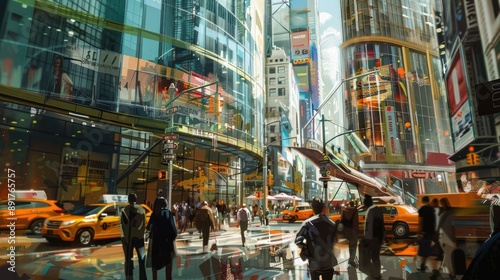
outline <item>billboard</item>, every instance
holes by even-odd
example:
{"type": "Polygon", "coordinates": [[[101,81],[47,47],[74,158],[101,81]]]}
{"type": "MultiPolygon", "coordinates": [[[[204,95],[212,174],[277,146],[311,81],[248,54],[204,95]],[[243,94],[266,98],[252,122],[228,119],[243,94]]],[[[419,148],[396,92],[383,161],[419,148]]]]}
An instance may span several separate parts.
{"type": "Polygon", "coordinates": [[[292,57],[292,61],[294,65],[307,64],[309,60],[309,47],[310,49],[309,41],[310,43],[309,35],[309,31],[305,30],[306,31],[294,32],[291,35],[291,39],[292,51],[291,55],[292,57]]]}
{"type": "Polygon", "coordinates": [[[465,64],[462,52],[460,48],[455,55],[445,78],[449,106],[451,119],[451,126],[453,135],[455,150],[455,152],[471,141],[474,137],[472,114],[470,109],[469,90],[467,79],[467,74],[464,65],[465,64]]]}
{"type": "Polygon", "coordinates": [[[308,15],[307,0],[295,0],[290,2],[290,28],[292,32],[297,31],[306,30],[308,27],[308,15]]]}
{"type": "Polygon", "coordinates": [[[466,79],[466,75],[463,64],[462,53],[458,51],[455,57],[450,65],[449,71],[447,73],[446,82],[450,112],[452,116],[458,111],[467,100],[469,95],[468,90],[466,79]]]}

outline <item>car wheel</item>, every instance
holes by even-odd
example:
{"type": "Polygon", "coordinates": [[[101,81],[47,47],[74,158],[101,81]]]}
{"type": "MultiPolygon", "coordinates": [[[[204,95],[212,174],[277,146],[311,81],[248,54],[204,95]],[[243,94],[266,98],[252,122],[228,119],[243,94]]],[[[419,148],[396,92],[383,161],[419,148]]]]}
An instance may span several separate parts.
{"type": "Polygon", "coordinates": [[[33,221],[30,226],[30,229],[32,233],[37,234],[41,234],[42,232],[43,224],[44,220],[39,219],[34,221],[33,221]]]}
{"type": "Polygon", "coordinates": [[[91,230],[87,228],[85,228],[79,230],[76,236],[75,242],[80,245],[84,246],[88,246],[92,242],[93,236],[93,234],[91,230]]]}
{"type": "Polygon", "coordinates": [[[289,220],[289,223],[294,223],[297,219],[296,215],[295,217],[291,217],[289,220]]]}
{"type": "Polygon", "coordinates": [[[406,238],[409,232],[409,228],[407,224],[402,222],[398,222],[393,225],[393,233],[396,238],[406,238]]]}

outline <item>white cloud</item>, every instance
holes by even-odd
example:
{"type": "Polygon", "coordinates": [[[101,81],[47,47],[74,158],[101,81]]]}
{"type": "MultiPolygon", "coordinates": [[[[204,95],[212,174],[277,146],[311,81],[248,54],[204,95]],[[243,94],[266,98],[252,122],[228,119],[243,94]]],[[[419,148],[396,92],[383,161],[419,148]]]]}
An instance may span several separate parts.
{"type": "Polygon", "coordinates": [[[319,14],[320,20],[320,24],[322,25],[331,20],[332,20],[333,16],[329,13],[321,12],[319,14]]]}

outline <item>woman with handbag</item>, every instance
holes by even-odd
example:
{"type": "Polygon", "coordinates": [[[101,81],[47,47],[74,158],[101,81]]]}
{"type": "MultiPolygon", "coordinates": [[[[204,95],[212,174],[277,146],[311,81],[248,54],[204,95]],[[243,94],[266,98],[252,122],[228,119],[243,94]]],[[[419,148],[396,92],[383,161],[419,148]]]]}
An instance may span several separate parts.
{"type": "Polygon", "coordinates": [[[153,280],[157,280],[157,271],[165,267],[165,271],[166,279],[172,279],[172,268],[173,260],[176,256],[175,247],[175,240],[177,236],[177,232],[175,220],[175,216],[167,207],[168,201],[163,197],[159,197],[154,201],[153,211],[147,226],[146,228],[149,232],[149,237],[148,252],[146,266],[148,267],[152,267],[153,280]]]}

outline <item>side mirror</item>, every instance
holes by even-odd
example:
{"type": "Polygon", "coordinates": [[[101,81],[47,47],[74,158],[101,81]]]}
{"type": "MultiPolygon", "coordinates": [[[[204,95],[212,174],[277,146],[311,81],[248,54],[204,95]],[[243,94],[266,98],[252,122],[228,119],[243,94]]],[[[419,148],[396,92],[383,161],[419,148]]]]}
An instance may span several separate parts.
{"type": "Polygon", "coordinates": [[[106,213],[101,213],[99,217],[100,218],[104,218],[108,216],[108,214],[106,213]]]}

